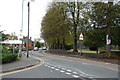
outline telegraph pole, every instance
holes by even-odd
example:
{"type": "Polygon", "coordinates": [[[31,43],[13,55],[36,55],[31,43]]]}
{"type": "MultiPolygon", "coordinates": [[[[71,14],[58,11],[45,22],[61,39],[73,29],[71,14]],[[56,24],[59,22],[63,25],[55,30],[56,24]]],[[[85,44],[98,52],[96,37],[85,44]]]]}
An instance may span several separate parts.
{"type": "Polygon", "coordinates": [[[29,56],[29,26],[30,14],[30,2],[28,2],[28,37],[27,38],[28,42],[26,43],[28,43],[27,48],[27,59],[29,56]]]}

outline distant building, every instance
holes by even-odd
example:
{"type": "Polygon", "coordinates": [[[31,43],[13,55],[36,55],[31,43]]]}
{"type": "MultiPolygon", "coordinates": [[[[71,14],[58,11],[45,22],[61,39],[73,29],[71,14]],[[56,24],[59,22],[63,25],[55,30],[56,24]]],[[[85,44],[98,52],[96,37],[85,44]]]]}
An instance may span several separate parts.
{"type": "Polygon", "coordinates": [[[34,42],[33,42],[31,37],[30,36],[29,43],[28,45],[28,37],[23,36],[23,45],[24,43],[23,47],[28,47],[29,45],[29,48],[33,48],[34,44],[34,42]]]}

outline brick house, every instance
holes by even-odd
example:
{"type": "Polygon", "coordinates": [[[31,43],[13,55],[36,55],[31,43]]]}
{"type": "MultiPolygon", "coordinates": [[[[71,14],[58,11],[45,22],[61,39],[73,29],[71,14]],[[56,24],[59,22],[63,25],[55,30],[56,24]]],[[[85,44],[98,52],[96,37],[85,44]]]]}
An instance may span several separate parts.
{"type": "Polygon", "coordinates": [[[32,39],[30,36],[29,43],[28,45],[28,37],[25,37],[24,35],[23,40],[23,48],[25,48],[29,46],[29,47],[31,50],[34,46],[34,42],[30,39],[32,39]]]}

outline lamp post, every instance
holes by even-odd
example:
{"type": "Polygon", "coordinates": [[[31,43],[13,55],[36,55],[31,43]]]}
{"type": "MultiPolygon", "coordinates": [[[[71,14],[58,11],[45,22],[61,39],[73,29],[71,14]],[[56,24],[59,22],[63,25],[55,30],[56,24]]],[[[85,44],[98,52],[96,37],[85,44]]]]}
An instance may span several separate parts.
{"type": "MultiPolygon", "coordinates": [[[[27,47],[27,59],[29,56],[29,28],[30,16],[30,1],[33,2],[35,1],[33,0],[29,0],[27,5],[28,7],[28,30],[27,43],[28,44],[27,47]]],[[[23,0],[22,3],[22,18],[21,29],[21,33],[23,30],[23,14],[24,2],[26,0],[23,0]]],[[[23,44],[23,39],[22,42],[23,44]]]]}
{"type": "Polygon", "coordinates": [[[29,56],[29,26],[30,14],[30,2],[28,2],[28,38],[27,36],[28,41],[27,44],[28,42],[27,49],[27,59],[29,56]]]}

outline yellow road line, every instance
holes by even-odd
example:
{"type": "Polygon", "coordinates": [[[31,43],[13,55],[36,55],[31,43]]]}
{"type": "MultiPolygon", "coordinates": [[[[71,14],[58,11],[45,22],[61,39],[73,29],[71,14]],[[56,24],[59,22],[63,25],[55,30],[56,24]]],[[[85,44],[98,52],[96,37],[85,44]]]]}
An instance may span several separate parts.
{"type": "Polygon", "coordinates": [[[27,70],[34,68],[35,68],[44,64],[44,61],[42,59],[32,56],[30,56],[41,61],[40,63],[34,66],[23,69],[10,72],[4,73],[0,73],[0,76],[2,76],[15,73],[27,70]]]}

